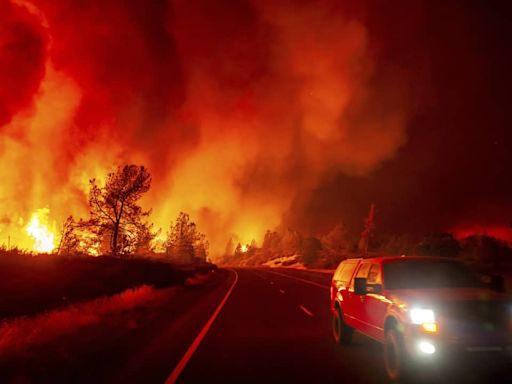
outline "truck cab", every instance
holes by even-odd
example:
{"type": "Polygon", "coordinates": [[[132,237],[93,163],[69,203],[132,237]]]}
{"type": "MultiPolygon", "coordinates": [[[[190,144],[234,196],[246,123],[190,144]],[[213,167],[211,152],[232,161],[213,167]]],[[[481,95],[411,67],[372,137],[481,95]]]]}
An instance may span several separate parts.
{"type": "Polygon", "coordinates": [[[350,344],[354,330],[360,332],[384,344],[384,360],[387,374],[391,380],[400,380],[415,363],[434,363],[444,356],[489,352],[509,360],[512,355],[512,300],[504,293],[494,291],[482,285],[473,273],[462,263],[451,259],[432,257],[379,257],[367,259],[348,259],[341,262],[333,275],[331,287],[331,310],[333,317],[333,337],[338,344],[350,344]]]}

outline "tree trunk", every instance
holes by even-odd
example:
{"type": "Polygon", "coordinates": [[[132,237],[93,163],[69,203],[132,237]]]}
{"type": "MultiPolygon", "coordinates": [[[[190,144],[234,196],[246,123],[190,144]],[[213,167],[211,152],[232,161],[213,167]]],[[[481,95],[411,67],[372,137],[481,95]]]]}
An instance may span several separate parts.
{"type": "Polygon", "coordinates": [[[114,231],[113,229],[111,248],[113,256],[117,256],[118,250],[118,244],[119,226],[119,222],[116,222],[114,226],[114,231]]]}

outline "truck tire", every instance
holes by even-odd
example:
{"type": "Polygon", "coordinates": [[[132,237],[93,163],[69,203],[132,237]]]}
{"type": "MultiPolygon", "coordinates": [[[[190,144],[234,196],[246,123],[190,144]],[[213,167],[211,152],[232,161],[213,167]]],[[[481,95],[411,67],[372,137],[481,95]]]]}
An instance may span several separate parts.
{"type": "Polygon", "coordinates": [[[405,349],[402,335],[395,328],[391,328],[386,331],[384,347],[384,360],[386,372],[389,379],[393,382],[398,382],[403,383],[407,382],[408,365],[407,356],[405,349]]]}
{"type": "Polygon", "coordinates": [[[332,319],[332,323],[333,337],[337,344],[343,345],[350,344],[353,334],[354,330],[345,323],[343,316],[340,310],[336,309],[332,319]]]}

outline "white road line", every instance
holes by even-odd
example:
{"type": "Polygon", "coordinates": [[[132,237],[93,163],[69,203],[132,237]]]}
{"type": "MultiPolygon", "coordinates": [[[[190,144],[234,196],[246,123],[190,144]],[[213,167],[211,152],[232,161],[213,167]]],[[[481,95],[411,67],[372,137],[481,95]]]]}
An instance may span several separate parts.
{"type": "Polygon", "coordinates": [[[229,297],[235,286],[238,280],[238,275],[236,271],[232,270],[235,274],[235,280],[226,294],[224,298],[210,318],[189,347],[185,353],[168,378],[166,379],[165,384],[171,384],[175,383],[181,373],[198,347],[216,318],[229,297]]]}
{"type": "Polygon", "coordinates": [[[330,290],[330,287],[325,285],[308,280],[286,274],[281,273],[273,271],[266,270],[266,272],[272,273],[292,279],[293,279],[312,285],[328,290],[330,290]]]}
{"type": "Polygon", "coordinates": [[[304,306],[300,305],[299,308],[303,311],[309,316],[312,317],[314,316],[312,312],[311,312],[306,308],[304,306]]]}
{"type": "Polygon", "coordinates": [[[280,293],[285,294],[285,291],[281,289],[279,289],[280,293]]]}

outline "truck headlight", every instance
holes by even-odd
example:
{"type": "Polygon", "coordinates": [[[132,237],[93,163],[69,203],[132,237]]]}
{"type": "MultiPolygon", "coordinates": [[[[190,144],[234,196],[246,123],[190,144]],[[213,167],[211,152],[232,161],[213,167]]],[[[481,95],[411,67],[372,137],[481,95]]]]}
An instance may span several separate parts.
{"type": "Polygon", "coordinates": [[[434,311],[430,309],[417,308],[413,308],[410,312],[410,318],[412,323],[415,324],[429,323],[433,323],[435,322],[435,318],[434,311]]]}
{"type": "Polygon", "coordinates": [[[422,329],[426,332],[432,333],[436,333],[438,331],[438,327],[435,318],[434,310],[430,309],[418,308],[413,308],[410,312],[410,317],[411,323],[415,324],[420,325],[422,329]]]}

